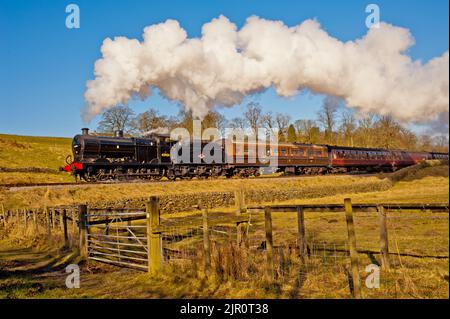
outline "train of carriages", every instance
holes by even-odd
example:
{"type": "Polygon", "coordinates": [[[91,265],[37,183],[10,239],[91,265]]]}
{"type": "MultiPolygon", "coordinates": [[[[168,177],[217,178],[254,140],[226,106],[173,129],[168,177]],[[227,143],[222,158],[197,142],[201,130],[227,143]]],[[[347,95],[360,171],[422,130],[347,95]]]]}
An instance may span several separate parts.
{"type": "Polygon", "coordinates": [[[67,164],[61,169],[90,182],[113,180],[144,179],[158,180],[166,176],[169,180],[198,178],[203,179],[223,176],[230,178],[234,176],[245,177],[260,175],[261,170],[276,163],[276,171],[294,175],[311,174],[343,173],[359,171],[370,172],[392,171],[430,159],[448,160],[449,153],[423,152],[369,148],[362,148],[296,143],[280,143],[273,145],[223,139],[214,142],[212,147],[207,148],[210,156],[203,154],[207,140],[193,145],[192,139],[188,160],[180,160],[182,153],[181,142],[171,140],[168,135],[153,135],[143,138],[126,138],[120,130],[113,136],[97,136],[89,134],[88,129],[82,129],[82,134],[74,136],[72,144],[73,158],[68,157],[67,164]],[[196,148],[201,150],[195,153],[196,148]],[[207,160],[212,158],[220,160],[207,160]]]}

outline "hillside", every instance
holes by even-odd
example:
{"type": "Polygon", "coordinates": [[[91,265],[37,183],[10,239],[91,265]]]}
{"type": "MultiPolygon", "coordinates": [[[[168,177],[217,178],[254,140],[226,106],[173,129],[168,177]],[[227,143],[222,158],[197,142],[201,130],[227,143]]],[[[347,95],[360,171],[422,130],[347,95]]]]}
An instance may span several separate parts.
{"type": "Polygon", "coordinates": [[[71,138],[45,137],[36,137],[0,134],[0,184],[9,183],[24,183],[67,182],[74,181],[69,175],[59,172],[58,168],[64,165],[66,156],[71,154],[71,138]],[[5,168],[9,172],[2,172],[5,168]]]}

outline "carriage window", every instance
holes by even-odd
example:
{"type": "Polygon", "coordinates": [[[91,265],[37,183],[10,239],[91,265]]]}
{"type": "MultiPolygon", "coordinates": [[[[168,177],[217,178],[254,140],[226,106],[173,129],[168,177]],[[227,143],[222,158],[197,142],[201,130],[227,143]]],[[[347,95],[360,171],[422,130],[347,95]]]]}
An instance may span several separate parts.
{"type": "Polygon", "coordinates": [[[282,155],[286,155],[286,150],[284,149],[282,149],[282,155]]]}

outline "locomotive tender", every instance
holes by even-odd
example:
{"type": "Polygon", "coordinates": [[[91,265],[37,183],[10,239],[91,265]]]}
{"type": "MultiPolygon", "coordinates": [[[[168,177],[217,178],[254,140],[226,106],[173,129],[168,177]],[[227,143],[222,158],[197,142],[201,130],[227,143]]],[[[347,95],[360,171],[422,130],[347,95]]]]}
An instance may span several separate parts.
{"type": "Polygon", "coordinates": [[[181,157],[181,142],[170,140],[169,135],[154,135],[144,138],[126,138],[120,130],[113,137],[89,135],[88,129],[82,129],[82,134],[74,137],[72,142],[73,160],[66,158],[67,165],[61,169],[89,182],[128,179],[147,179],[158,180],[165,176],[168,180],[215,177],[224,176],[228,178],[235,176],[243,177],[259,176],[261,168],[267,167],[276,160],[277,171],[295,175],[310,174],[343,173],[357,171],[377,172],[384,171],[392,171],[430,159],[449,160],[449,153],[420,152],[400,150],[391,150],[372,148],[360,148],[294,143],[280,143],[275,146],[255,143],[232,141],[223,139],[214,142],[214,148],[207,149],[211,156],[218,151],[220,160],[207,161],[202,151],[209,141],[202,141],[196,144],[191,140],[189,160],[182,162],[181,157]],[[261,148],[263,156],[258,153],[261,148]]]}

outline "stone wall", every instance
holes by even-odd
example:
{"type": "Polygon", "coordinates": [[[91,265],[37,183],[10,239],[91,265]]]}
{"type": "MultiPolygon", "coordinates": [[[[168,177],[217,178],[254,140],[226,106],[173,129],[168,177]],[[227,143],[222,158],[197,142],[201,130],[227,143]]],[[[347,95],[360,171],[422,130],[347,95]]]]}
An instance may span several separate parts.
{"type": "MultiPolygon", "coordinates": [[[[246,188],[245,192],[246,202],[249,204],[255,204],[265,202],[285,201],[294,199],[322,197],[345,193],[357,193],[388,190],[393,184],[387,179],[383,179],[375,182],[361,183],[353,183],[348,185],[313,187],[307,187],[295,189],[284,189],[280,190],[264,189],[259,190],[255,189],[250,190],[246,188]]],[[[160,196],[160,207],[162,213],[173,213],[193,210],[193,206],[200,204],[208,208],[225,207],[234,205],[234,192],[195,192],[172,195],[166,195],[160,196]]],[[[117,201],[111,201],[100,203],[88,203],[89,206],[104,208],[112,207],[121,208],[144,208],[147,198],[138,198],[136,199],[128,199],[117,201]]]]}

